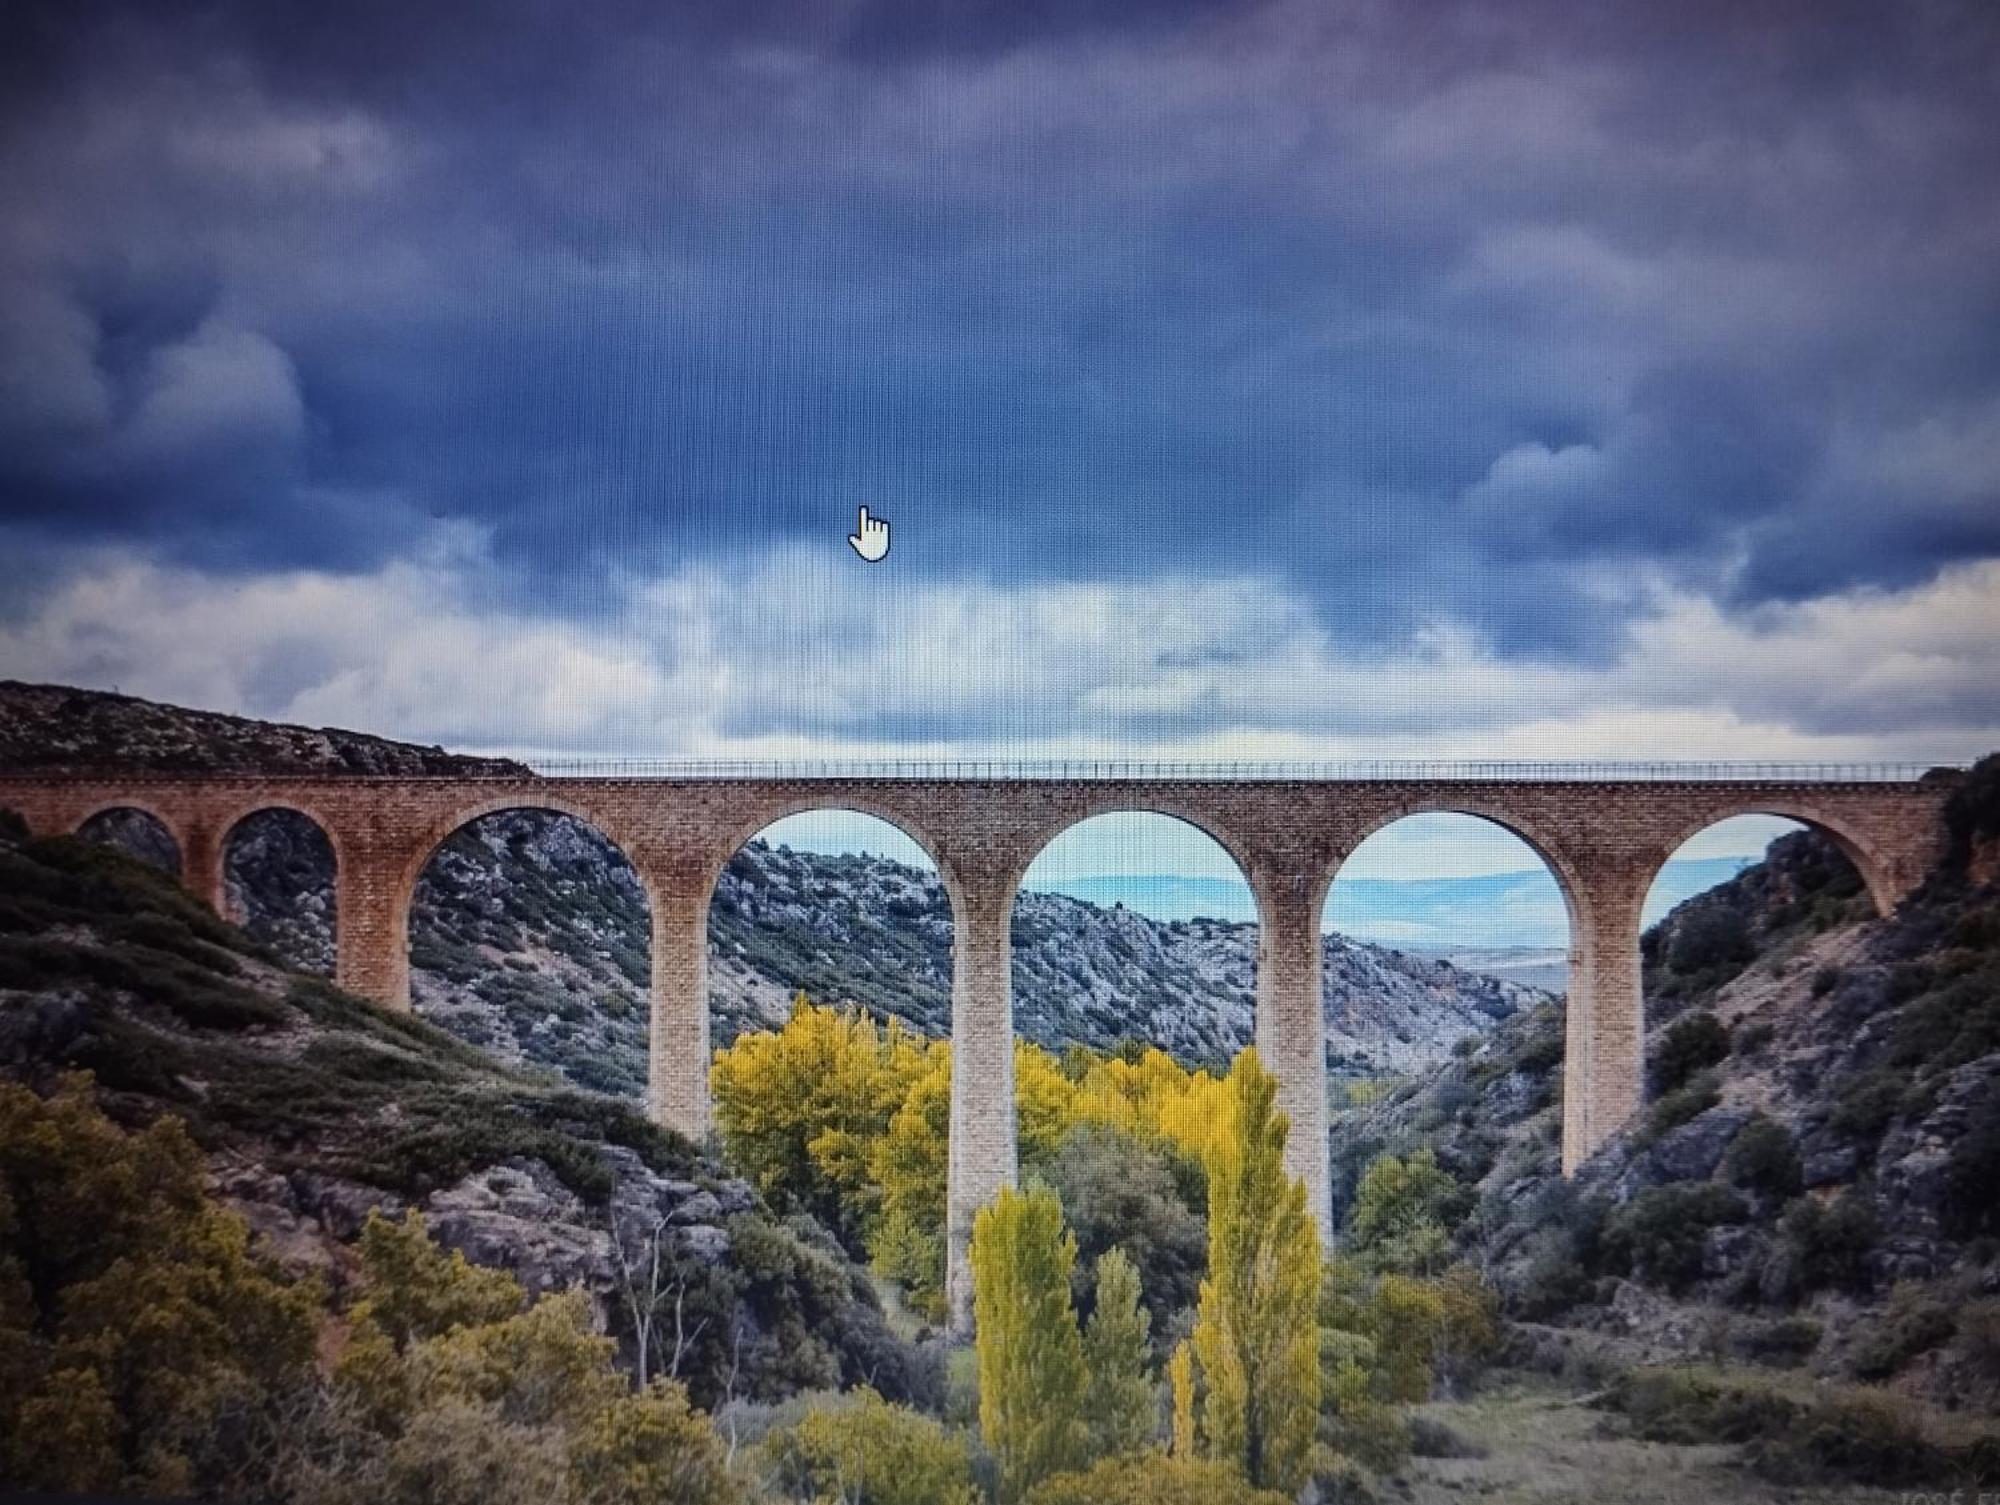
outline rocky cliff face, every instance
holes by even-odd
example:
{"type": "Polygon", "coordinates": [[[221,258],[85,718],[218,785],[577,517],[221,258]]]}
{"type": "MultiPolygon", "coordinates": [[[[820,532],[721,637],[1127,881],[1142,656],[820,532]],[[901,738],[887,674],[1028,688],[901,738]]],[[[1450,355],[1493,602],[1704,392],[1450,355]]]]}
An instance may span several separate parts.
{"type": "MultiPolygon", "coordinates": [[[[2000,1405],[2000,1038],[2000,893],[1969,850],[1889,920],[1874,919],[1844,858],[1823,838],[1803,832],[1774,844],[1765,862],[1676,910],[1645,939],[1650,1099],[1640,1118],[1567,1182],[1558,1167],[1562,1018],[1555,1007],[1525,1011],[1434,1076],[1338,1120],[1332,1132],[1338,1209],[1373,1156],[1429,1147],[1466,1187],[1458,1244],[1502,1288],[1513,1314],[1635,1341],[1668,1358],[1701,1351],[1904,1385],[1950,1405],[2000,1405]]],[[[1986,779],[1968,782],[1968,800],[2000,785],[2000,763],[1989,762],[1986,779]]]]}
{"type": "MultiPolygon", "coordinates": [[[[629,868],[596,833],[559,814],[511,812],[481,821],[449,842],[424,877],[413,926],[413,989],[419,1010],[462,1036],[512,1057],[546,1062],[590,1086],[635,1093],[643,1086],[646,970],[644,899],[629,868]]],[[[934,875],[877,857],[808,854],[752,843],[729,864],[717,889],[710,920],[711,994],[716,1040],[781,1023],[798,990],[822,1002],[856,1003],[938,1035],[949,1030],[951,925],[948,901],[934,875]]],[[[1104,1050],[1130,1038],[1155,1043],[1188,1061],[1224,1063],[1253,1036],[1256,927],[1217,921],[1157,922],[1136,913],[1050,894],[1023,893],[1014,920],[1015,1026],[1024,1037],[1058,1051],[1075,1042],[1104,1050]]],[[[1428,959],[1328,936],[1323,969],[1330,1069],[1360,1076],[1428,1070],[1456,1045],[1547,995],[1428,959]]]]}

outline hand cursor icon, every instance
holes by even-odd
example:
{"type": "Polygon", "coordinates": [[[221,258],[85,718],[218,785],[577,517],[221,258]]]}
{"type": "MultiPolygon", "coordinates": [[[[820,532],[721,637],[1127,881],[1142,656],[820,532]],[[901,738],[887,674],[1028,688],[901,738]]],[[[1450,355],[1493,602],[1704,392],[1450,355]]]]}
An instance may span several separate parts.
{"type": "Polygon", "coordinates": [[[889,522],[879,518],[872,518],[864,505],[859,511],[858,531],[847,538],[858,555],[866,562],[878,562],[890,552],[889,522]]]}

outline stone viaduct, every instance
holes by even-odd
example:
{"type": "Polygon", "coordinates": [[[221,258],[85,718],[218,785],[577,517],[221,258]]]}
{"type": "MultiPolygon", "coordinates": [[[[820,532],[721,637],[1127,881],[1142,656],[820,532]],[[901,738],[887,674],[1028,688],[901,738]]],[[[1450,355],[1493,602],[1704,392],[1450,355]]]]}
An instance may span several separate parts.
{"type": "Polygon", "coordinates": [[[250,814],[276,807],[298,812],[322,828],[336,857],[337,981],[391,1008],[409,1008],[408,919],[415,883],[437,846],[468,821],[499,810],[538,807],[586,820],[624,851],[650,896],[652,931],[649,1110],[661,1122],[699,1138],[710,1129],[706,930],[710,898],[724,865],[743,843],[777,818],[812,810],[851,810],[890,821],[930,853],[950,898],[955,925],[949,1231],[951,1303],[963,1320],[971,1303],[964,1257],[974,1212],[1015,1176],[1009,919],[1016,890],[1035,855],[1070,825],[1104,812],[1149,811],[1192,823],[1232,854],[1254,894],[1259,920],[1256,1039],[1293,1126],[1289,1154],[1325,1229],[1329,1207],[1319,936],[1323,901],[1342,862],[1370,834],[1412,813],[1459,812],[1486,818],[1522,837],[1546,862],[1568,903],[1571,945],[1563,1094],[1563,1165],[1572,1169],[1635,1111],[1643,1093],[1640,910],[1654,876],[1683,841],[1718,820],[1747,812],[1792,817],[1825,831],[1850,857],[1884,914],[1918,883],[1935,857],[1950,775],[1892,780],[1862,769],[1847,777],[1656,774],[1645,778],[1569,778],[1545,768],[1535,776],[1366,778],[767,776],[629,778],[168,775],[0,775],[0,807],[18,810],[36,833],[70,832],[105,809],[134,808],[154,816],[179,843],[185,883],[221,910],[225,851],[233,827],[250,814]]]}

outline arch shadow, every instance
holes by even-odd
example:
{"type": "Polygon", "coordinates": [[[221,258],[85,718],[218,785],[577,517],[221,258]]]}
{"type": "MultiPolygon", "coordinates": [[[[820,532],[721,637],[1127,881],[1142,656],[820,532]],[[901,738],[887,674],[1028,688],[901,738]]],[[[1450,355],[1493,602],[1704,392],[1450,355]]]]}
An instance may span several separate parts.
{"type": "MultiPolygon", "coordinates": [[[[72,828],[73,834],[86,841],[98,841],[102,839],[86,835],[87,828],[105,817],[128,813],[140,815],[153,823],[172,850],[174,862],[161,870],[184,883],[188,880],[188,840],[180,825],[151,803],[141,800],[117,798],[98,803],[77,818],[72,828]]],[[[138,859],[157,867],[161,865],[143,857],[138,859]]],[[[104,841],[104,844],[116,846],[115,842],[104,841]]]]}

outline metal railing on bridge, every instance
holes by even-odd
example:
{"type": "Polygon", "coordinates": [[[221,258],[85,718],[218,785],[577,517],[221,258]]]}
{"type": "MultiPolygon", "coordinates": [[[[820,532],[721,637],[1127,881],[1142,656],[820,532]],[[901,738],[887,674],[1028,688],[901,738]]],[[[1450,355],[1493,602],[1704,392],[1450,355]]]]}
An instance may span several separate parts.
{"type": "Polygon", "coordinates": [[[555,778],[687,780],[844,780],[867,779],[966,781],[1375,781],[1503,782],[1527,781],[1884,783],[1914,781],[1941,765],[1910,762],[1552,761],[1437,761],[1413,760],[1265,761],[969,760],[709,760],[524,758],[537,774],[555,778]]]}

